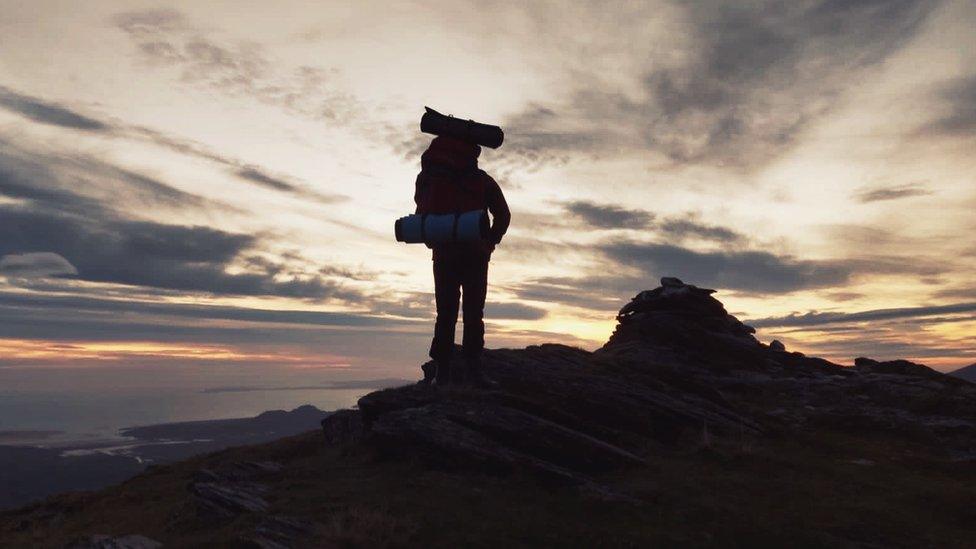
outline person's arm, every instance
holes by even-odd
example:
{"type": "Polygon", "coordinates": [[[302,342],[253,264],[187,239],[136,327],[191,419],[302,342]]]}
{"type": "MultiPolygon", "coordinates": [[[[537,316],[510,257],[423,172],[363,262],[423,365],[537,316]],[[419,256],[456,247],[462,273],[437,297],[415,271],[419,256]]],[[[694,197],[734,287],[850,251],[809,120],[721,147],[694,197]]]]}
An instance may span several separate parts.
{"type": "Polygon", "coordinates": [[[494,245],[500,243],[510,224],[511,220],[511,214],[502,190],[496,181],[491,177],[486,175],[489,180],[487,195],[488,209],[492,216],[492,225],[489,231],[489,242],[494,245]]]}
{"type": "Polygon", "coordinates": [[[414,199],[416,206],[415,213],[417,214],[421,213],[420,210],[422,183],[421,181],[422,173],[418,173],[415,183],[415,190],[414,199]]]}

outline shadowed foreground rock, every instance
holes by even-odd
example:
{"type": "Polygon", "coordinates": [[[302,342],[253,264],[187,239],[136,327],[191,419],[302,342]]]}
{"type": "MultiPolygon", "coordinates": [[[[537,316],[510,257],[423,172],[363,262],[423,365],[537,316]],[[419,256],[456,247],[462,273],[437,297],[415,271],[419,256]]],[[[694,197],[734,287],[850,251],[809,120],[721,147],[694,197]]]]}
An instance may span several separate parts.
{"type": "Polygon", "coordinates": [[[541,345],[519,350],[492,350],[484,356],[486,370],[499,384],[498,390],[436,389],[420,385],[378,391],[360,398],[358,410],[343,411],[323,420],[323,429],[330,444],[364,437],[387,454],[425,457],[440,466],[498,471],[527,471],[546,481],[593,486],[587,475],[642,464],[641,455],[657,446],[675,446],[713,436],[751,438],[825,425],[844,429],[892,431],[938,444],[950,460],[976,459],[976,386],[907,361],[881,362],[861,358],[853,368],[787,351],[779,341],[768,347],[754,338],[754,330],[728,313],[710,290],[688,285],[675,278],[664,278],[660,288],[640,293],[619,312],[617,329],[605,345],[593,353],[560,345],[541,345]]]}

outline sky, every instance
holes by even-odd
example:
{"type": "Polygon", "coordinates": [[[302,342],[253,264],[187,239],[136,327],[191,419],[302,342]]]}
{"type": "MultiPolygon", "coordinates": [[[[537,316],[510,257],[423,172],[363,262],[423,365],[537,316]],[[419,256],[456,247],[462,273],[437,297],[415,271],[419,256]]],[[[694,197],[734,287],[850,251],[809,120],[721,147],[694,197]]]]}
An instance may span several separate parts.
{"type": "Polygon", "coordinates": [[[264,384],[271,378],[297,383],[309,376],[350,379],[416,375],[432,331],[432,275],[428,249],[394,242],[393,221],[412,211],[413,184],[428,137],[418,131],[424,106],[505,128],[505,145],[482,153],[481,166],[498,180],[513,211],[511,230],[492,257],[487,315],[489,348],[555,342],[595,349],[613,332],[615,312],[639,291],[654,288],[663,275],[715,290],[729,311],[757,328],[760,340],[848,364],[857,356],[912,359],[946,371],[976,362],[976,34],[976,5],[969,1],[523,2],[209,2],[0,1],[0,368],[19,379],[53,379],[60,368],[117,371],[146,382],[215,372],[264,384]]]}

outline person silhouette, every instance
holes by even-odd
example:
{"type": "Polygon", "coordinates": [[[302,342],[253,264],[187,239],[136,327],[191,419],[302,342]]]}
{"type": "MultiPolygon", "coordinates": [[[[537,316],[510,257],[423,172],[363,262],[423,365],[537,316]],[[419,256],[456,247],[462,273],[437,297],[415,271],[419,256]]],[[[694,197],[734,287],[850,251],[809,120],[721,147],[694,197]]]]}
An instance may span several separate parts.
{"type": "Polygon", "coordinates": [[[487,292],[488,267],[492,253],[507,231],[511,220],[511,214],[502,190],[496,181],[477,165],[481,150],[479,145],[452,137],[442,135],[434,138],[421,157],[421,172],[417,175],[414,198],[417,214],[444,214],[486,209],[490,212],[492,219],[487,238],[479,241],[431,244],[436,306],[436,321],[429,353],[435,365],[433,376],[425,370],[425,380],[439,386],[466,381],[472,385],[484,387],[495,384],[483,372],[481,357],[484,347],[484,308],[487,292]],[[463,322],[462,353],[463,368],[453,365],[455,332],[462,290],[463,294],[462,316],[463,322]]]}

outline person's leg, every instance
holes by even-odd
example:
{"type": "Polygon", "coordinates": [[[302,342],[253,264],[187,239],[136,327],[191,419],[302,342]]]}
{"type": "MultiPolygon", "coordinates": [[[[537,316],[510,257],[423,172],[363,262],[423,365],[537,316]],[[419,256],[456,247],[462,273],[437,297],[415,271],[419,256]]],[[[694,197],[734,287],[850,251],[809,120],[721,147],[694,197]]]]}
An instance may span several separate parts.
{"type": "Polygon", "coordinates": [[[480,253],[471,253],[466,256],[462,266],[461,276],[461,282],[463,289],[463,353],[466,358],[479,358],[484,348],[484,334],[485,330],[483,319],[487,290],[488,256],[480,253]]]}
{"type": "Polygon", "coordinates": [[[485,376],[482,369],[481,356],[484,346],[484,326],[483,317],[487,288],[488,256],[481,254],[475,254],[467,260],[462,280],[464,296],[463,301],[463,318],[464,322],[463,351],[465,361],[465,381],[469,384],[483,388],[490,388],[498,386],[495,382],[485,376]]]}
{"type": "Polygon", "coordinates": [[[438,383],[444,383],[449,382],[449,369],[454,347],[455,331],[458,313],[461,283],[457,261],[452,257],[444,254],[433,261],[433,269],[435,286],[436,316],[434,335],[431,345],[429,355],[437,364],[437,375],[438,383]]]}

